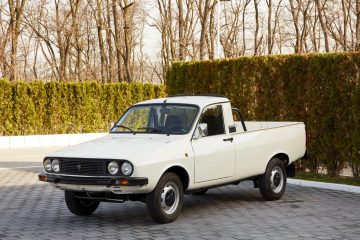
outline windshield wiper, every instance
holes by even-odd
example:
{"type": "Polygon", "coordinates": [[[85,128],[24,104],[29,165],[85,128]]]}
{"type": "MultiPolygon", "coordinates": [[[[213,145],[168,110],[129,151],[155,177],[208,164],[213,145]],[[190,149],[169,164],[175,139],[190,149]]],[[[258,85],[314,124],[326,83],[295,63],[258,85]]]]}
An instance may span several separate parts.
{"type": "Polygon", "coordinates": [[[142,128],[138,128],[136,129],[151,131],[153,133],[160,133],[164,132],[160,129],[151,127],[140,127],[142,128]]]}
{"type": "Polygon", "coordinates": [[[124,125],[120,124],[121,125],[115,125],[112,127],[120,127],[128,130],[135,135],[137,133],[135,131],[128,127],[124,125]]]}

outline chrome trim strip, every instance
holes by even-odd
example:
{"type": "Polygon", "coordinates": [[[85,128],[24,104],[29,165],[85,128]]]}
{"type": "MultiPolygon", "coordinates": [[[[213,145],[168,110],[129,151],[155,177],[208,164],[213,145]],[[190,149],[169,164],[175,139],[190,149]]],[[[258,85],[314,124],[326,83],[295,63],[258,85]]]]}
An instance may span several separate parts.
{"type": "MultiPolygon", "coordinates": [[[[48,174],[50,174],[56,176],[62,176],[77,177],[81,177],[96,178],[111,178],[109,179],[116,177],[125,177],[123,176],[116,175],[112,176],[96,176],[80,175],[74,175],[64,174],[60,174],[49,172],[44,171],[48,174]]],[[[124,176],[127,177],[129,176],[124,176]]]]}

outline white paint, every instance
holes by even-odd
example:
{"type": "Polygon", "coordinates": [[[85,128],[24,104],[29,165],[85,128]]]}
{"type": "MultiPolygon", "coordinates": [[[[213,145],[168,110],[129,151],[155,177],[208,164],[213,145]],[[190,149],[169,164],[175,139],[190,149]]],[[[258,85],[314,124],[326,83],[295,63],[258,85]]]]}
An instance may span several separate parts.
{"type": "Polygon", "coordinates": [[[58,145],[55,143],[55,139],[54,135],[42,135],[40,136],[39,137],[40,147],[45,147],[54,146],[58,145]]]}
{"type": "Polygon", "coordinates": [[[28,148],[46,147],[59,146],[68,146],[81,143],[105,136],[108,133],[88,133],[84,134],[66,134],[44,135],[17,136],[0,136],[0,149],[7,149],[28,148]]]}
{"type": "Polygon", "coordinates": [[[10,141],[9,137],[5,136],[0,136],[0,149],[9,149],[10,147],[10,141]]]}
{"type": "Polygon", "coordinates": [[[341,184],[331,183],[319,182],[304,180],[294,179],[290,179],[290,177],[287,181],[287,183],[296,185],[308,187],[312,187],[324,189],[334,190],[347,192],[360,193],[360,187],[341,184]]]}
{"type": "MultiPolygon", "coordinates": [[[[78,144],[84,141],[82,135],[74,134],[70,134],[69,137],[69,145],[73,145],[78,144]]],[[[92,140],[90,137],[89,140],[92,140]]]]}
{"type": "Polygon", "coordinates": [[[24,138],[24,142],[25,146],[23,147],[30,148],[41,146],[40,143],[40,138],[37,136],[28,136],[24,138]]]}
{"type": "Polygon", "coordinates": [[[35,158],[39,157],[41,158],[44,156],[42,155],[25,155],[27,156],[21,155],[18,155],[14,156],[10,156],[12,157],[6,156],[0,156],[0,159],[18,159],[31,158],[35,158]]]}
{"type": "Polygon", "coordinates": [[[232,137],[228,134],[221,134],[207,137],[203,137],[196,140],[192,141],[192,145],[195,153],[196,162],[195,160],[195,182],[198,183],[207,181],[217,179],[225,178],[234,176],[234,171],[236,159],[235,151],[235,147],[233,143],[229,141],[222,141],[224,139],[232,137]]]}
{"type": "Polygon", "coordinates": [[[69,138],[69,136],[71,136],[74,134],[55,134],[54,137],[54,143],[58,143],[65,146],[68,145],[70,145],[69,138]]]}
{"type": "Polygon", "coordinates": [[[25,146],[25,137],[23,136],[11,136],[9,137],[10,143],[9,148],[24,148],[25,146]]]}
{"type": "MultiPolygon", "coordinates": [[[[226,134],[193,139],[192,137],[197,125],[193,124],[188,134],[178,135],[135,133],[113,133],[98,139],[69,147],[46,156],[56,158],[67,157],[76,158],[115,159],[124,159],[130,161],[134,167],[133,177],[148,177],[148,184],[142,187],[134,186],[134,192],[137,188],[139,193],[147,193],[152,191],[165,171],[174,166],[179,166],[187,171],[189,178],[188,190],[206,188],[216,185],[224,184],[263,174],[270,159],[278,153],[285,153],[289,158],[289,163],[296,161],[305,154],[305,125],[300,122],[255,122],[249,123],[249,131],[244,132],[240,123],[234,122],[229,99],[221,97],[203,97],[195,96],[187,97],[181,96],[150,100],[138,104],[156,104],[163,103],[166,99],[166,103],[191,104],[199,106],[201,113],[205,107],[211,104],[221,104],[224,111],[224,118],[226,134]],[[229,127],[237,123],[237,132],[229,134],[229,127]],[[233,141],[222,141],[226,138],[233,138],[233,141]]],[[[199,121],[201,114],[198,114],[195,124],[199,121]]]]}
{"type": "Polygon", "coordinates": [[[166,99],[166,103],[183,104],[191,104],[199,106],[201,111],[205,107],[212,104],[221,103],[227,102],[230,103],[230,100],[228,98],[224,97],[202,96],[180,96],[176,97],[170,97],[153,99],[137,103],[137,104],[134,105],[145,104],[159,104],[163,103],[166,99]]]}

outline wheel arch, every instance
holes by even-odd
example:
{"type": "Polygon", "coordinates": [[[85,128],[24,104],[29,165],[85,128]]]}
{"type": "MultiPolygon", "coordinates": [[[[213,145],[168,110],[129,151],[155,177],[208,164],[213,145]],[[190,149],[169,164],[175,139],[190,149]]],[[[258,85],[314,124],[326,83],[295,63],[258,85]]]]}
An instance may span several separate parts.
{"type": "Polygon", "coordinates": [[[189,187],[189,183],[190,179],[189,175],[185,168],[182,167],[178,165],[174,165],[176,166],[172,166],[166,169],[162,175],[162,176],[167,173],[170,172],[175,173],[180,179],[183,185],[184,190],[185,190],[189,187]]]}
{"type": "Polygon", "coordinates": [[[270,158],[269,157],[268,163],[268,165],[271,160],[272,159],[276,158],[282,161],[285,167],[288,166],[289,162],[289,156],[285,153],[282,152],[278,153],[274,155],[270,158]]]}

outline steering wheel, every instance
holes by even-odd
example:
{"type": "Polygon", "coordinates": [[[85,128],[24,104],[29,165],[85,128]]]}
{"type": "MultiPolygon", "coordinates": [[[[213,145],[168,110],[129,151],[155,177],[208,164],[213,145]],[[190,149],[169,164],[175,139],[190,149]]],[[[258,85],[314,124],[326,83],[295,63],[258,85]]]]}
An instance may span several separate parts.
{"type": "Polygon", "coordinates": [[[186,130],[179,124],[174,124],[170,126],[168,130],[168,132],[177,132],[175,133],[179,132],[181,133],[186,130]]]}

